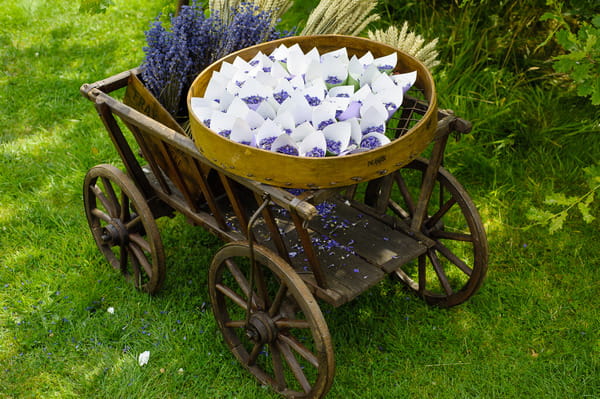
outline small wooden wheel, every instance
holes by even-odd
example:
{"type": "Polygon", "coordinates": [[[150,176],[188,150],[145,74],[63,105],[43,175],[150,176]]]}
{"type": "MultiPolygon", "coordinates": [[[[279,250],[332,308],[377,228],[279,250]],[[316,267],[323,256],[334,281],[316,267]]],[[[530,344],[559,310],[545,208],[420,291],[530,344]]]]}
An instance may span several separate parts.
{"type": "MultiPolygon", "coordinates": [[[[486,234],[476,207],[460,183],[445,168],[439,168],[433,191],[422,226],[421,232],[436,243],[415,262],[407,264],[396,272],[397,277],[431,304],[448,307],[462,303],[475,293],[483,282],[487,270],[488,250],[486,234]]],[[[419,158],[395,173],[394,177],[396,186],[395,193],[389,201],[389,207],[396,215],[410,223],[416,207],[421,185],[428,163],[427,159],[419,158]]]]}
{"type": "Polygon", "coordinates": [[[158,229],[152,213],[141,193],[129,177],[116,167],[109,165],[97,165],[89,170],[84,180],[84,205],[89,225],[98,247],[110,264],[138,289],[152,294],[158,291],[165,277],[165,265],[164,252],[158,229]]]}
{"type": "Polygon", "coordinates": [[[285,397],[296,398],[319,398],[325,395],[332,384],[334,372],[334,359],[331,339],[327,326],[317,302],[302,280],[290,266],[278,256],[264,247],[254,245],[255,273],[251,275],[251,250],[247,242],[235,242],[225,246],[214,256],[209,273],[209,287],[214,314],[228,346],[239,361],[263,384],[268,385],[285,397]]]}

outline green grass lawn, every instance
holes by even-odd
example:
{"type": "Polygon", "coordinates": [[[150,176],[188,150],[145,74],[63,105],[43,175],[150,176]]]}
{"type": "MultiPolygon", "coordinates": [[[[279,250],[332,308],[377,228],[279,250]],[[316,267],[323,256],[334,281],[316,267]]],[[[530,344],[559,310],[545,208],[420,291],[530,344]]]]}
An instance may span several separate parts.
{"type": "MultiPolygon", "coordinates": [[[[79,87],[139,65],[143,56],[144,32],[153,18],[165,8],[166,1],[115,0],[106,13],[93,15],[78,12],[78,2],[27,0],[12,2],[1,0],[0,10],[0,217],[0,398],[132,397],[246,398],[277,397],[243,370],[226,347],[213,318],[208,297],[207,267],[220,242],[199,228],[188,225],[182,217],[158,220],[167,256],[167,282],[155,298],[136,291],[109,267],[94,243],[83,211],[82,186],[86,170],[100,163],[122,165],[91,103],[79,95],[79,87]],[[147,366],[138,366],[138,355],[147,349],[151,354],[147,366]]],[[[449,146],[446,164],[468,190],[479,208],[490,242],[489,274],[481,290],[464,305],[447,310],[429,307],[391,281],[380,284],[339,309],[322,306],[335,346],[336,378],[328,397],[335,398],[496,398],[567,398],[600,397],[600,237],[598,220],[586,225],[579,217],[569,218],[562,229],[551,235],[544,226],[531,226],[526,217],[529,207],[541,205],[547,193],[558,191],[581,196],[586,190],[583,168],[594,164],[600,154],[600,113],[584,100],[566,96],[558,89],[536,87],[500,69],[493,70],[480,63],[467,44],[451,65],[442,65],[435,74],[442,108],[453,108],[459,115],[474,122],[474,133],[449,146]]],[[[592,205],[592,214],[599,218],[598,201],[592,205]]]]}

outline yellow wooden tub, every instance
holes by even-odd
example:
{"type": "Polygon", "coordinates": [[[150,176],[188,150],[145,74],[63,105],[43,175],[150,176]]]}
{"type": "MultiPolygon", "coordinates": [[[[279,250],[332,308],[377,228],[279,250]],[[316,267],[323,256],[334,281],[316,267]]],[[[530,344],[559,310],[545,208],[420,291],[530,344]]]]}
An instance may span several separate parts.
{"type": "MultiPolygon", "coordinates": [[[[425,66],[416,59],[390,46],[363,38],[337,35],[316,35],[291,37],[261,44],[235,52],[214,63],[198,75],[190,88],[187,99],[192,135],[198,150],[213,163],[237,175],[261,182],[277,186],[300,188],[329,188],[349,185],[386,175],[404,166],[421,153],[432,140],[437,126],[437,103],[434,83],[431,75],[425,66]],[[400,136],[387,145],[365,152],[349,155],[318,158],[293,156],[269,151],[240,144],[219,135],[207,128],[191,111],[191,98],[203,96],[213,72],[219,70],[223,61],[232,62],[238,56],[248,61],[261,51],[267,55],[283,43],[289,47],[297,42],[305,53],[316,46],[321,54],[345,47],[349,56],[356,55],[360,57],[369,50],[376,58],[397,52],[398,56],[397,66],[394,72],[401,73],[417,71],[417,80],[414,87],[420,90],[424,99],[420,120],[400,136]]],[[[402,113],[402,106],[398,112],[402,113]]]]}

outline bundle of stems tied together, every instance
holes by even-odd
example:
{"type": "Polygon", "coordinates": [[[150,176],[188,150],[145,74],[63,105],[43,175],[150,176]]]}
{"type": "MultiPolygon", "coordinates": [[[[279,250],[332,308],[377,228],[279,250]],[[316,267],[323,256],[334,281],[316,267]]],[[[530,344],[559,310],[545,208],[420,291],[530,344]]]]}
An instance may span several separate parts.
{"type": "MultiPolygon", "coordinates": [[[[293,35],[339,34],[357,36],[365,33],[366,28],[372,23],[379,20],[379,16],[374,12],[377,0],[321,0],[310,14],[301,30],[283,31],[277,28],[278,22],[293,4],[293,0],[208,0],[209,16],[195,0],[189,5],[182,6],[177,15],[171,18],[170,31],[165,28],[158,17],[146,33],[147,45],[144,49],[146,55],[142,67],[142,78],[149,89],[172,115],[178,117],[186,114],[183,99],[195,76],[213,62],[234,51],[263,42],[293,35]]],[[[437,39],[429,42],[419,35],[409,31],[405,21],[400,29],[393,25],[386,29],[368,30],[366,34],[370,39],[390,45],[414,56],[430,69],[438,65],[437,39]]]]}

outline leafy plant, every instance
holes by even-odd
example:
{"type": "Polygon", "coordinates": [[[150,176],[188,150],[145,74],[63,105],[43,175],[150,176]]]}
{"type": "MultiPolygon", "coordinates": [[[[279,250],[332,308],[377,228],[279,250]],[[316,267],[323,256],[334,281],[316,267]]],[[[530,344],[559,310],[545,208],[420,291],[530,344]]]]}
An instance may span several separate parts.
{"type": "Polygon", "coordinates": [[[544,14],[540,20],[553,20],[557,22],[559,29],[546,40],[542,45],[548,42],[551,37],[555,36],[557,42],[567,53],[555,56],[553,65],[556,72],[568,74],[577,87],[577,95],[584,97],[591,97],[592,105],[600,105],[600,15],[594,16],[590,22],[582,21],[578,31],[574,32],[567,21],[559,3],[555,1],[550,1],[554,6],[555,10],[544,14]]]}
{"type": "Polygon", "coordinates": [[[588,224],[595,220],[592,209],[594,202],[596,192],[600,189],[600,163],[583,169],[587,176],[588,183],[590,190],[581,196],[568,196],[563,193],[551,193],[545,197],[544,204],[557,211],[552,211],[535,207],[530,207],[526,217],[535,223],[548,227],[550,233],[553,233],[562,228],[571,210],[575,208],[578,209],[584,222],[588,224]]]}

